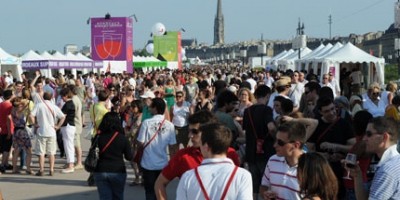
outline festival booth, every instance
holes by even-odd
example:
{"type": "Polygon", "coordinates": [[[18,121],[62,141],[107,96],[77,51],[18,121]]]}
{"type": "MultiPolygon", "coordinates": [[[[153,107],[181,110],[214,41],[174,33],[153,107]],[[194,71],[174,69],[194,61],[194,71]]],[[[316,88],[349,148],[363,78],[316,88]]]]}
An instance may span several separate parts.
{"type": "Polygon", "coordinates": [[[93,61],[89,59],[83,59],[76,56],[70,53],[65,56],[58,52],[52,55],[48,54],[49,53],[44,53],[40,55],[31,50],[30,50],[21,57],[22,63],[22,69],[27,71],[31,71],[40,70],[42,74],[48,77],[53,77],[53,74],[60,73],[62,74],[69,73],[73,74],[76,78],[77,74],[77,70],[90,69],[92,70],[96,68],[101,68],[103,63],[98,63],[93,61]]]}
{"type": "Polygon", "coordinates": [[[340,70],[346,68],[348,72],[354,68],[356,64],[361,64],[360,69],[364,76],[364,87],[367,87],[370,83],[374,82],[378,82],[380,85],[384,84],[384,70],[385,58],[378,58],[371,55],[360,49],[349,42],[339,49],[325,56],[316,62],[322,62],[321,74],[320,72],[321,77],[328,72],[332,72],[337,80],[340,81],[340,70]]]}
{"type": "Polygon", "coordinates": [[[141,69],[141,70],[145,72],[155,70],[153,69],[158,69],[167,67],[168,63],[165,61],[161,61],[156,58],[152,56],[148,57],[137,56],[133,56],[133,66],[135,70],[141,69]]]}
{"type": "Polygon", "coordinates": [[[313,70],[314,74],[316,74],[321,77],[323,77],[319,75],[322,75],[322,59],[328,55],[332,54],[334,52],[343,47],[343,45],[339,42],[338,42],[334,45],[330,47],[332,48],[327,48],[331,45],[327,45],[319,54],[312,57],[314,58],[310,58],[307,60],[309,68],[308,70],[313,70]]]}
{"type": "Polygon", "coordinates": [[[6,52],[1,48],[0,49],[0,69],[1,75],[5,72],[9,71],[10,69],[12,72],[12,76],[18,80],[21,80],[22,67],[21,66],[21,60],[18,58],[14,56],[13,56],[6,52]]]}
{"type": "Polygon", "coordinates": [[[269,60],[268,61],[269,67],[273,69],[273,70],[277,70],[278,68],[278,60],[282,59],[291,54],[295,51],[291,49],[289,51],[285,50],[273,57],[269,60]]]}
{"type": "Polygon", "coordinates": [[[321,43],[318,47],[308,54],[304,56],[300,57],[302,58],[295,61],[296,70],[302,71],[300,70],[307,70],[308,72],[308,64],[310,63],[306,61],[308,61],[312,58],[317,55],[322,51],[324,50],[326,46],[325,45],[321,43]]]}
{"type": "MultiPolygon", "coordinates": [[[[289,55],[285,57],[278,60],[278,63],[279,69],[285,71],[289,69],[294,70],[295,70],[295,61],[299,59],[299,50],[297,50],[295,51],[289,55]]],[[[304,47],[306,48],[301,48],[300,53],[300,57],[305,56],[312,52],[308,47],[304,47]]]]}

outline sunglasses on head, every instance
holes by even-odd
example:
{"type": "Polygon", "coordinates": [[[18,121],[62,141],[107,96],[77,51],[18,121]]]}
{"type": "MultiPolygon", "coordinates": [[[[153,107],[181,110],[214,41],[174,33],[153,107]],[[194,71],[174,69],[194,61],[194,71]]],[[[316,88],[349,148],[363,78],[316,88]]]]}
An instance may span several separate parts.
{"type": "Polygon", "coordinates": [[[189,133],[190,131],[191,133],[196,135],[200,132],[199,129],[189,129],[189,133]]]}

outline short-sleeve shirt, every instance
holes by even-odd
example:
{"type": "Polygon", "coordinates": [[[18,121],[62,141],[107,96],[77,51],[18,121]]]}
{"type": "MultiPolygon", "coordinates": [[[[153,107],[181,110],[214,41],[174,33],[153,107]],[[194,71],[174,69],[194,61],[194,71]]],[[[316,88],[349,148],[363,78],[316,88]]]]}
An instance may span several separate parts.
{"type": "MultiPolygon", "coordinates": [[[[168,180],[172,180],[177,177],[179,178],[187,171],[196,167],[200,165],[203,160],[203,157],[201,153],[200,148],[196,147],[187,147],[189,148],[182,149],[177,152],[174,157],[170,160],[168,164],[162,171],[163,176],[167,178],[168,180]]],[[[239,166],[240,164],[239,158],[236,152],[233,148],[229,148],[227,153],[227,157],[229,158],[233,161],[235,165],[239,166]]]]}
{"type": "Polygon", "coordinates": [[[297,177],[297,166],[290,167],[287,163],[284,157],[278,157],[277,155],[273,155],[269,160],[266,166],[264,174],[262,178],[261,185],[269,187],[274,192],[277,194],[278,199],[301,199],[299,195],[300,189],[297,177]]]}
{"type": "Polygon", "coordinates": [[[95,134],[96,133],[99,126],[104,116],[108,111],[106,107],[102,104],[101,103],[97,103],[92,106],[91,106],[89,110],[90,114],[90,118],[91,120],[94,124],[94,132],[91,134],[95,134]]]}
{"type": "Polygon", "coordinates": [[[60,118],[64,117],[64,115],[60,108],[53,104],[49,101],[48,100],[44,100],[44,101],[37,104],[35,106],[31,113],[32,116],[36,117],[37,123],[39,127],[37,131],[38,135],[44,137],[55,137],[56,135],[56,131],[54,127],[56,123],[60,118]]]}
{"type": "Polygon", "coordinates": [[[75,119],[74,121],[75,115],[75,106],[72,100],[70,100],[66,102],[65,103],[61,109],[66,116],[66,118],[62,126],[67,126],[68,123],[71,126],[75,126],[75,119]]]}
{"type": "MultiPolygon", "coordinates": [[[[235,167],[231,160],[226,158],[215,158],[211,159],[205,159],[197,169],[202,183],[210,199],[221,199],[222,194],[235,167]]],[[[242,168],[238,168],[233,178],[226,195],[224,199],[248,200],[252,199],[252,181],[251,174],[246,170],[242,168]]],[[[204,195],[201,189],[199,182],[196,177],[194,168],[184,174],[179,182],[176,194],[177,199],[182,200],[205,199],[204,195]]]]}
{"type": "Polygon", "coordinates": [[[175,129],[173,124],[167,120],[165,120],[163,115],[154,115],[153,117],[142,122],[142,125],[139,131],[137,140],[145,145],[156,133],[158,134],[144,150],[143,155],[141,162],[142,167],[148,170],[161,170],[167,165],[168,161],[168,156],[166,150],[167,146],[176,144],[176,140],[175,129]],[[159,128],[163,120],[165,121],[160,128],[159,128]]]}
{"type": "Polygon", "coordinates": [[[263,147],[264,153],[263,157],[267,160],[270,157],[275,154],[275,150],[273,146],[274,139],[271,135],[268,130],[268,123],[273,122],[272,115],[272,109],[265,105],[255,104],[246,109],[245,110],[243,116],[243,128],[246,132],[246,161],[249,162],[254,163],[257,157],[256,154],[256,139],[264,139],[263,147]],[[256,133],[253,133],[255,129],[256,133]],[[257,134],[257,138],[255,137],[257,134]]]}
{"type": "Polygon", "coordinates": [[[309,139],[309,142],[314,143],[316,148],[316,151],[320,152],[324,152],[320,149],[320,144],[324,142],[328,142],[345,145],[349,139],[354,138],[354,133],[352,128],[350,124],[345,120],[341,118],[323,135],[320,140],[319,138],[331,124],[332,123],[327,123],[320,118],[319,120],[318,118],[318,125],[316,129],[312,135],[309,139]]]}
{"type": "MultiPolygon", "coordinates": [[[[12,106],[11,102],[9,101],[5,101],[0,103],[0,121],[1,135],[6,135],[8,134],[7,125],[7,119],[10,114],[11,114],[12,106]]],[[[14,127],[13,123],[11,123],[11,133],[13,133],[14,127]]]]}
{"type": "Polygon", "coordinates": [[[393,145],[385,151],[380,161],[377,166],[378,167],[374,176],[371,186],[370,190],[369,199],[373,200],[390,199],[400,199],[400,156],[397,150],[397,145],[393,145]]]}

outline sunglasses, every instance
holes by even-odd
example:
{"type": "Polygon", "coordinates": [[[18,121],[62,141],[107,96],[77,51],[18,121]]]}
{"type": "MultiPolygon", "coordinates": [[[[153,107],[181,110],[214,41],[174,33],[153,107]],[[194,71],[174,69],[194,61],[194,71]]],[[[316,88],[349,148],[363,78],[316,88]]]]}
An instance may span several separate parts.
{"type": "Polygon", "coordinates": [[[175,97],[179,98],[184,97],[182,95],[178,95],[175,97]]]}
{"type": "Polygon", "coordinates": [[[279,139],[277,139],[276,142],[279,146],[284,146],[289,143],[294,143],[292,142],[285,142],[279,139]]]}
{"type": "Polygon", "coordinates": [[[380,135],[382,135],[378,133],[374,133],[370,131],[366,131],[366,135],[368,138],[373,136],[375,134],[380,135]]]}
{"type": "Polygon", "coordinates": [[[309,91],[305,91],[304,93],[307,95],[307,94],[311,92],[309,91]]]}
{"type": "Polygon", "coordinates": [[[374,95],[378,96],[380,93],[379,92],[375,92],[371,94],[374,95]]]}
{"type": "Polygon", "coordinates": [[[189,129],[189,132],[195,135],[199,134],[200,130],[199,132],[199,129],[189,129]]]}

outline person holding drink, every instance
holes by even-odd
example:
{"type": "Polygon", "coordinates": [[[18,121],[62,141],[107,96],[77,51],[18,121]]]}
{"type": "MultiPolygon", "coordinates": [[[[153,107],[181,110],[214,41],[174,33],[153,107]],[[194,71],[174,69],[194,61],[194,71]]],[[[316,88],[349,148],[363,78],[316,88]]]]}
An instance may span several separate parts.
{"type": "MultiPolygon", "coordinates": [[[[400,155],[397,150],[398,132],[398,125],[394,119],[383,117],[378,117],[370,120],[367,126],[366,135],[362,138],[366,143],[366,151],[377,155],[380,158],[369,192],[363,186],[362,171],[357,163],[353,169],[351,166],[345,165],[346,169],[350,171],[350,174],[354,180],[354,187],[357,200],[372,199],[377,199],[381,200],[388,199],[400,199],[400,155]]],[[[346,163],[345,159],[343,162],[346,163]]]]}

